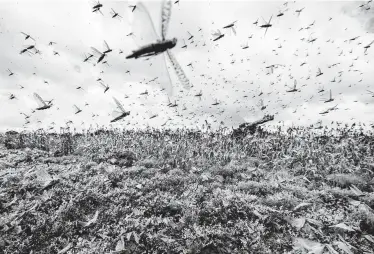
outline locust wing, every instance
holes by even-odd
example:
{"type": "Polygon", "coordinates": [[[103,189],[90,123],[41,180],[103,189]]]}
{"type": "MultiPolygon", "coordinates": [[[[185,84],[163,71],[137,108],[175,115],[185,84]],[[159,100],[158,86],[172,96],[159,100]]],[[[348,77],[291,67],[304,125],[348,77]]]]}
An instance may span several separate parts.
{"type": "Polygon", "coordinates": [[[110,48],[106,41],[104,39],[104,47],[107,49],[105,50],[110,50],[110,48]]]}
{"type": "MultiPolygon", "coordinates": [[[[157,35],[154,24],[148,11],[146,7],[142,2],[138,2],[135,10],[130,16],[132,15],[131,27],[134,34],[134,41],[138,46],[142,46],[151,44],[160,41],[160,37],[157,35]]],[[[152,56],[147,63],[151,66],[147,67],[147,72],[153,77],[159,77],[158,82],[153,82],[149,85],[154,85],[158,84],[167,91],[168,95],[171,96],[173,91],[172,83],[168,71],[165,59],[165,56],[160,55],[152,56]]],[[[171,5],[170,1],[167,1],[162,5],[163,7],[161,14],[163,16],[161,17],[162,23],[156,27],[161,27],[163,39],[166,34],[171,12],[171,5]]],[[[145,62],[139,62],[143,64],[145,62]]]]}
{"type": "Polygon", "coordinates": [[[264,106],[263,99],[260,99],[258,105],[260,106],[258,107],[263,107],[264,106]]]}
{"type": "Polygon", "coordinates": [[[161,16],[161,34],[162,40],[165,40],[167,33],[168,28],[171,15],[172,2],[169,0],[164,0],[162,7],[161,16]]]}
{"type": "Polygon", "coordinates": [[[160,80],[158,83],[161,87],[161,88],[165,89],[168,95],[168,96],[172,97],[173,95],[173,86],[169,71],[167,65],[166,54],[162,54],[164,55],[163,57],[158,59],[159,63],[161,67],[160,70],[162,71],[162,75],[160,80]],[[162,63],[162,67],[161,65],[162,63]]]}
{"type": "Polygon", "coordinates": [[[243,48],[248,47],[248,42],[244,42],[246,43],[242,43],[240,46],[243,48]]]}
{"type": "Polygon", "coordinates": [[[93,55],[97,58],[100,58],[103,54],[103,53],[96,49],[97,48],[91,47],[92,51],[93,51],[93,55]]]}
{"type": "Polygon", "coordinates": [[[121,112],[117,110],[113,110],[112,113],[112,118],[115,119],[122,115],[124,112],[121,112]]]}
{"type": "Polygon", "coordinates": [[[29,36],[29,38],[35,41],[35,39],[29,35],[23,32],[20,33],[24,34],[22,35],[29,36]]]}
{"type": "Polygon", "coordinates": [[[148,11],[144,4],[141,2],[139,2],[135,5],[137,6],[134,12],[130,12],[129,15],[132,32],[134,34],[133,39],[136,44],[140,47],[151,43],[155,43],[156,41],[161,40],[156,31],[154,24],[148,11]]]}
{"type": "Polygon", "coordinates": [[[149,119],[152,119],[158,117],[158,114],[151,111],[148,111],[147,114],[149,117],[149,119]]]}
{"type": "Polygon", "coordinates": [[[184,88],[186,89],[190,89],[190,84],[189,80],[186,75],[182,68],[179,64],[178,62],[171,51],[169,50],[165,51],[167,52],[169,58],[172,65],[175,70],[179,80],[184,88]]]}
{"type": "Polygon", "coordinates": [[[122,112],[123,114],[125,111],[125,110],[121,103],[114,97],[113,98],[113,99],[115,102],[117,106],[122,112]]]}
{"type": "Polygon", "coordinates": [[[34,93],[34,97],[37,102],[40,108],[41,107],[47,106],[47,105],[41,97],[36,93],[34,93]]]}
{"type": "Polygon", "coordinates": [[[223,34],[221,32],[218,28],[217,31],[213,31],[212,34],[213,36],[217,37],[223,34]]]}
{"type": "Polygon", "coordinates": [[[74,104],[73,106],[76,112],[80,111],[80,108],[74,104]]]}
{"type": "Polygon", "coordinates": [[[184,43],[183,47],[187,47],[187,43],[186,45],[184,38],[183,40],[183,44],[184,43]]]}
{"type": "Polygon", "coordinates": [[[338,105],[338,104],[328,109],[330,111],[336,110],[338,105]]]}
{"type": "Polygon", "coordinates": [[[235,36],[236,34],[236,30],[234,26],[233,25],[232,30],[234,34],[235,36]]]}
{"type": "Polygon", "coordinates": [[[101,85],[104,90],[107,89],[107,85],[103,84],[105,83],[100,82],[99,84],[101,85]]]}
{"type": "Polygon", "coordinates": [[[272,14],[269,20],[268,24],[270,24],[270,23],[272,19],[272,15],[273,16],[272,14]]]}

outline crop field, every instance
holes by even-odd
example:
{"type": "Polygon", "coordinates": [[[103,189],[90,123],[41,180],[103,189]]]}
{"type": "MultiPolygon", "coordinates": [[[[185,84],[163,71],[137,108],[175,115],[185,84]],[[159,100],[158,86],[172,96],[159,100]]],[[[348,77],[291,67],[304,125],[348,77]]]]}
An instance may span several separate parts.
{"type": "Polygon", "coordinates": [[[50,134],[43,132],[4,134],[1,139],[0,165],[0,253],[374,253],[374,177],[374,139],[372,133],[363,134],[348,128],[343,128],[333,133],[329,129],[314,130],[306,129],[291,129],[287,132],[257,132],[253,135],[237,137],[221,132],[208,132],[181,130],[162,131],[151,129],[140,131],[101,130],[94,133],[74,134],[70,133],[50,134]]]}

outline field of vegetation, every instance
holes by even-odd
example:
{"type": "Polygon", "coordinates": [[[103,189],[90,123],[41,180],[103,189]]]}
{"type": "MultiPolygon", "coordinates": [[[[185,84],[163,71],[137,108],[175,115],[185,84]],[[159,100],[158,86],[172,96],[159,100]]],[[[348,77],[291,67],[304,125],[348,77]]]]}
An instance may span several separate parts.
{"type": "Polygon", "coordinates": [[[41,130],[33,133],[5,133],[0,140],[0,253],[213,253],[374,253],[374,137],[372,133],[361,133],[348,127],[335,130],[290,129],[286,132],[257,132],[252,135],[235,137],[223,132],[206,132],[187,130],[101,130],[91,133],[78,134],[68,133],[48,133],[41,130]]]}

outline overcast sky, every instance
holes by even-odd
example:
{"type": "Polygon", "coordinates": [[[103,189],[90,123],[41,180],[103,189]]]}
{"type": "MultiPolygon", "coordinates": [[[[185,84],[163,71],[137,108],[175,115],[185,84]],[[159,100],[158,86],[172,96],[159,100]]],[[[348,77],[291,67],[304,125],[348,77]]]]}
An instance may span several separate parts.
{"type": "MultiPolygon", "coordinates": [[[[1,1],[0,10],[0,130],[47,127],[54,122],[57,129],[71,119],[77,128],[111,124],[112,112],[116,107],[112,97],[116,97],[131,114],[113,126],[139,127],[150,126],[200,126],[206,121],[217,126],[222,122],[227,126],[237,126],[240,122],[257,120],[265,114],[275,114],[275,122],[298,125],[314,123],[320,120],[327,124],[332,121],[373,123],[374,99],[366,90],[374,91],[374,44],[365,52],[364,47],[374,40],[374,4],[361,1],[308,1],[290,2],[286,5],[281,1],[194,1],[180,0],[178,4],[173,4],[167,39],[177,38],[178,42],[172,51],[193,86],[189,91],[181,86],[173,68],[166,69],[170,64],[163,54],[149,59],[125,59],[129,54],[143,44],[155,42],[146,40],[157,40],[149,31],[149,23],[137,8],[133,13],[128,6],[136,2],[118,1],[102,1],[101,14],[93,11],[94,1],[1,1]],[[83,62],[85,55],[92,53],[91,47],[104,51],[104,39],[113,51],[103,60],[110,64],[97,63],[97,58],[92,57],[88,62],[83,62]],[[38,105],[33,96],[34,91],[45,100],[53,100],[53,107],[47,110],[32,112],[38,105]],[[167,86],[169,72],[174,92],[170,99],[178,107],[168,107],[168,94],[160,89],[167,86]],[[21,49],[34,44],[41,54],[20,54],[21,49]],[[218,29],[226,35],[214,43],[212,32],[218,29]],[[271,25],[264,37],[265,29],[259,27],[272,16],[271,25]],[[102,79],[110,88],[105,94],[97,79],[102,79]],[[231,30],[222,28],[235,21],[236,36],[231,30]],[[337,109],[323,116],[319,113],[336,105],[337,109]],[[112,18],[111,9],[120,14],[122,19],[112,18]],[[267,65],[282,64],[271,73],[267,65]],[[299,92],[288,93],[296,81],[299,92]],[[334,101],[327,103],[323,102],[329,98],[330,88],[334,101]],[[75,114],[74,104],[83,110],[80,114],[75,114]],[[21,32],[31,35],[36,40],[26,39],[21,32]],[[30,116],[28,125],[21,112],[30,116]],[[316,77],[319,67],[324,74],[316,77]],[[260,99],[267,109],[261,110],[260,99]],[[201,100],[196,96],[201,90],[202,94],[201,100]],[[148,96],[139,94],[148,90],[148,96]],[[295,11],[304,8],[299,15],[295,11]],[[285,15],[276,17],[281,11],[285,15]],[[248,43],[248,49],[241,48],[248,43]],[[17,98],[11,100],[11,93],[17,98]],[[14,73],[11,77],[7,69],[14,73]],[[318,93],[322,87],[326,91],[318,93]],[[191,40],[188,31],[194,36],[191,40]],[[144,83],[157,78],[149,84],[144,83]],[[51,46],[50,41],[57,42],[51,46]],[[258,25],[253,24],[258,19],[258,25]]],[[[150,13],[158,35],[160,35],[161,1],[144,2],[150,13]]]]}

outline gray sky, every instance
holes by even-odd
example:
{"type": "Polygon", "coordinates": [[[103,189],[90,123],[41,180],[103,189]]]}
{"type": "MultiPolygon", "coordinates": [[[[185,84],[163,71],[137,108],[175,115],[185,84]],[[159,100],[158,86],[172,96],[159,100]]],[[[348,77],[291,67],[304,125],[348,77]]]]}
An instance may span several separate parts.
{"type": "MultiPolygon", "coordinates": [[[[169,119],[165,126],[199,126],[206,120],[216,126],[222,121],[228,126],[237,125],[242,122],[255,120],[267,113],[275,115],[275,122],[282,121],[287,124],[303,125],[323,120],[326,124],[332,121],[373,123],[374,99],[366,90],[374,91],[373,59],[374,55],[374,44],[364,54],[364,47],[374,40],[374,4],[358,1],[303,1],[286,3],[279,1],[193,1],[182,0],[173,6],[167,38],[178,38],[178,44],[172,51],[194,87],[187,91],[180,85],[173,69],[166,70],[165,64],[170,65],[163,55],[148,59],[125,59],[127,55],[144,41],[153,39],[147,27],[149,23],[135,10],[133,14],[128,6],[135,2],[115,1],[102,1],[102,14],[92,12],[93,1],[24,1],[2,1],[0,8],[0,66],[0,129],[22,129],[26,122],[21,112],[31,115],[27,129],[49,127],[53,121],[58,128],[71,119],[77,128],[87,127],[91,124],[108,125],[112,117],[111,113],[116,107],[111,96],[116,97],[132,114],[113,126],[142,127],[147,125],[159,127],[169,119]],[[95,66],[97,59],[83,63],[84,54],[92,53],[91,46],[104,51],[104,39],[113,50],[105,59],[110,66],[100,63],[95,66]],[[38,106],[32,95],[35,91],[45,100],[53,100],[54,105],[51,109],[30,113],[38,106]],[[34,55],[18,54],[24,47],[35,43],[31,40],[26,40],[21,31],[31,35],[35,39],[36,47],[43,53],[34,55]],[[174,108],[167,107],[169,95],[160,89],[168,83],[168,72],[172,81],[174,93],[170,99],[179,105],[174,108]],[[219,29],[226,35],[214,43],[212,32],[219,29]],[[264,29],[259,27],[272,16],[271,26],[264,37],[264,29]],[[235,21],[236,34],[222,27],[235,21]],[[338,104],[338,109],[323,116],[319,113],[338,104]],[[107,93],[99,84],[98,77],[111,87],[107,93]],[[121,15],[122,19],[111,19],[111,7],[121,15]],[[272,64],[283,64],[272,73],[265,67],[272,64]],[[300,92],[287,93],[293,86],[295,79],[300,92]],[[334,102],[324,103],[331,88],[334,102]],[[267,107],[262,112],[259,105],[261,98],[267,107]],[[74,103],[83,110],[75,116],[74,103]],[[323,75],[316,77],[318,68],[322,69],[323,75]],[[203,95],[201,101],[195,95],[201,91],[203,95]],[[151,85],[143,83],[158,77],[151,85]],[[241,45],[247,43],[249,48],[243,50],[241,45]],[[147,89],[149,96],[139,95],[147,89]],[[9,100],[11,93],[18,99],[9,100]],[[188,31],[195,37],[190,41],[188,31]],[[361,36],[352,42],[348,40],[357,36],[361,36]],[[322,86],[326,92],[317,93],[322,86]],[[8,68],[15,74],[9,77],[8,68]],[[305,7],[299,15],[295,11],[305,7]],[[51,46],[47,44],[51,41],[58,43],[51,46]],[[277,17],[278,12],[284,12],[283,16],[277,17]],[[132,31],[136,37],[127,36],[132,31]],[[149,120],[155,113],[159,116],[149,120]],[[316,38],[313,44],[307,41],[316,38]],[[76,90],[79,85],[85,90],[76,90]],[[186,42],[188,48],[181,48],[186,42]],[[253,24],[258,18],[258,26],[253,24]],[[217,99],[219,105],[213,106],[217,99]]],[[[161,1],[145,2],[155,24],[156,32],[160,35],[160,17],[161,1]]]]}

